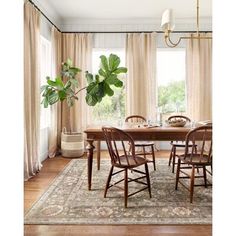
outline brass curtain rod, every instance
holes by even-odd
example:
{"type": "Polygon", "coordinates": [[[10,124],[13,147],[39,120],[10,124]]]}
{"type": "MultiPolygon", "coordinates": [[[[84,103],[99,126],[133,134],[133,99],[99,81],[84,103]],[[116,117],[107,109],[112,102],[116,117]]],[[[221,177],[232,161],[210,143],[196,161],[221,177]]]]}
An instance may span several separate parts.
{"type": "MultiPolygon", "coordinates": [[[[59,32],[64,33],[154,33],[152,32],[161,33],[165,33],[162,31],[102,31],[104,32],[100,31],[62,31],[46,16],[32,0],[28,0],[44,17],[48,20],[50,24],[54,26],[59,32]]],[[[196,31],[174,31],[171,33],[196,33],[196,31]]],[[[212,31],[211,31],[205,30],[207,31],[199,31],[199,33],[212,33],[212,31]]]]}

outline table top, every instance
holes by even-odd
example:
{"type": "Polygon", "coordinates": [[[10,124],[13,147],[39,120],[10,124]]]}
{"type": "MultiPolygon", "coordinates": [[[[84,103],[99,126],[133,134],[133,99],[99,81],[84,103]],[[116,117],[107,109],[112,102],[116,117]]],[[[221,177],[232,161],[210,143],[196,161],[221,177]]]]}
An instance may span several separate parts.
{"type": "MultiPolygon", "coordinates": [[[[191,127],[172,127],[168,126],[160,127],[145,127],[142,125],[133,125],[125,124],[121,127],[116,127],[126,132],[130,135],[131,135],[134,140],[157,140],[162,141],[181,140],[185,140],[185,138],[187,134],[191,129],[191,127]]],[[[90,126],[84,131],[87,135],[87,139],[100,140],[104,140],[104,138],[102,130],[102,126],[90,126]]]]}
{"type": "MultiPolygon", "coordinates": [[[[181,132],[185,133],[190,131],[191,129],[191,127],[187,126],[183,127],[179,127],[163,126],[150,126],[150,127],[142,125],[132,125],[126,124],[122,126],[112,126],[114,127],[122,130],[129,133],[132,132],[138,132],[142,133],[149,132],[147,133],[166,132],[181,132]]],[[[90,125],[92,126],[88,126],[84,132],[86,133],[101,132],[102,132],[102,126],[96,125],[90,125]]]]}

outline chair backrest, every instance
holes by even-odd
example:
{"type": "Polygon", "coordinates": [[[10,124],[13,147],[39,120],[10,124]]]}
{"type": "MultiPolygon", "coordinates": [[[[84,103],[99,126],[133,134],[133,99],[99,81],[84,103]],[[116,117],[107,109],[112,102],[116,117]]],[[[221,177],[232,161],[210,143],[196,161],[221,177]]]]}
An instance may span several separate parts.
{"type": "Polygon", "coordinates": [[[134,115],[126,117],[125,122],[135,123],[142,122],[146,122],[146,118],[142,116],[138,115],[134,115]]]}
{"type": "Polygon", "coordinates": [[[212,159],[212,126],[210,125],[205,125],[198,127],[190,131],[189,132],[186,136],[185,143],[186,141],[185,152],[185,159],[187,156],[190,157],[190,162],[192,162],[192,157],[198,155],[200,159],[199,158],[199,162],[206,161],[207,159],[207,162],[211,163],[212,159]],[[197,149],[195,148],[195,144],[197,145],[197,149]]]}
{"type": "Polygon", "coordinates": [[[189,117],[181,115],[175,115],[168,117],[168,121],[170,121],[176,119],[182,119],[186,121],[187,122],[191,122],[191,119],[189,117]]]}
{"type": "Polygon", "coordinates": [[[132,164],[137,163],[135,156],[135,148],[134,141],[130,135],[123,131],[119,129],[112,127],[102,127],[102,130],[106,141],[112,164],[115,164],[124,165],[124,162],[128,167],[131,163],[130,162],[133,158],[132,164]],[[122,162],[121,164],[121,157],[123,161],[122,162]]]}

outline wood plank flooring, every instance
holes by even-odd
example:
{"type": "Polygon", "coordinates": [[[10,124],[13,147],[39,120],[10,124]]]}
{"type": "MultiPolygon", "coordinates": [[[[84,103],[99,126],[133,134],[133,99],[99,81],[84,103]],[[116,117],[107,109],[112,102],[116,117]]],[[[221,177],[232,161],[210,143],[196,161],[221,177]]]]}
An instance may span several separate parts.
{"type": "MultiPolygon", "coordinates": [[[[106,236],[110,235],[115,236],[129,236],[133,235],[142,236],[146,235],[151,236],[151,235],[166,236],[212,236],[212,225],[118,225],[120,226],[114,225],[25,225],[24,232],[24,236],[94,236],[106,236]]],[[[25,183],[24,190],[24,210],[27,211],[32,205],[43,193],[51,182],[63,169],[70,161],[71,159],[59,157],[55,157],[57,158],[48,159],[43,162],[43,167],[40,173],[36,176],[25,183]]],[[[156,157],[167,157],[168,159],[169,152],[165,151],[159,151],[156,153],[156,157]]],[[[105,150],[101,154],[101,158],[108,158],[108,154],[105,150]]]]}

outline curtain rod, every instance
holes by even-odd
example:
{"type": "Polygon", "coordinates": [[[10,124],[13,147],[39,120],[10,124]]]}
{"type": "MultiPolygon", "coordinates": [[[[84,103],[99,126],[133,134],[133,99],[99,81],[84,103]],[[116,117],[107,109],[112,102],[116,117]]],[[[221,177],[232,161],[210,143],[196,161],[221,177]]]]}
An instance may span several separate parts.
{"type": "MultiPolygon", "coordinates": [[[[162,31],[62,31],[62,33],[154,33],[152,32],[161,33],[165,33],[162,31]]],[[[196,31],[172,31],[174,32],[170,32],[173,33],[196,33],[196,31]]],[[[212,33],[212,31],[199,31],[199,33],[212,33]]]]}
{"type": "MultiPolygon", "coordinates": [[[[165,33],[162,31],[102,31],[104,32],[100,31],[62,31],[46,16],[32,0],[28,0],[46,19],[60,32],[63,33],[150,33],[154,32],[159,33],[165,33]]],[[[196,31],[174,31],[170,33],[196,33],[196,31]]],[[[212,33],[212,31],[198,31],[201,33],[212,33]]]]}
{"type": "Polygon", "coordinates": [[[39,8],[32,0],[28,0],[43,16],[58,30],[58,31],[62,33],[60,29],[45,15],[39,8]]]}

